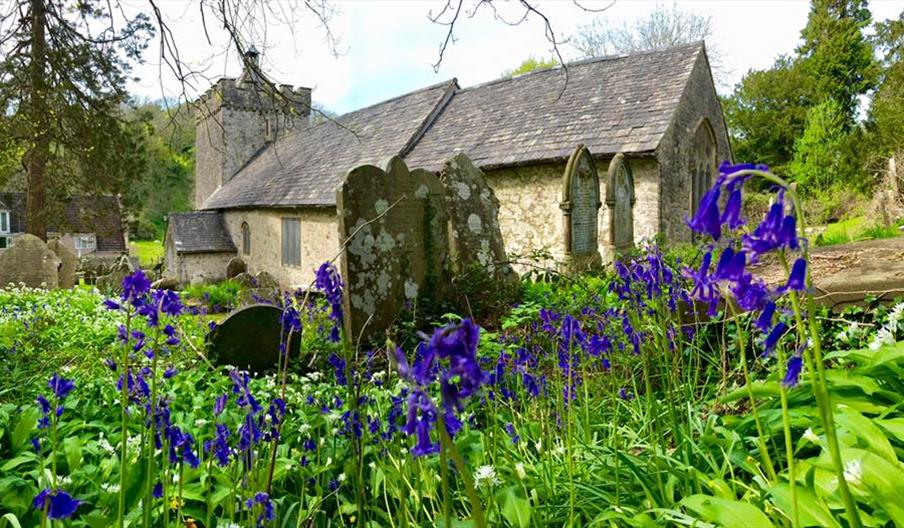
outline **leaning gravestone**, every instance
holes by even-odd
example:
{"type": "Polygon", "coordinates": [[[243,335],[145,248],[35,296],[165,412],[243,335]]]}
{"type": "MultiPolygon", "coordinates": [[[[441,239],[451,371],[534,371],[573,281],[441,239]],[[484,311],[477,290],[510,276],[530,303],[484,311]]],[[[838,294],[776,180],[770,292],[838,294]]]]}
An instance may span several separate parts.
{"type": "Polygon", "coordinates": [[[504,242],[498,220],[499,203],[492,189],[487,185],[483,172],[473,164],[465,154],[459,153],[444,164],[439,177],[445,189],[445,203],[448,213],[450,226],[449,233],[449,247],[450,261],[454,271],[460,273],[466,271],[469,266],[478,265],[496,277],[514,276],[511,267],[507,265],[504,242]]]}
{"type": "Polygon", "coordinates": [[[351,170],[337,190],[337,210],[339,214],[339,239],[348,243],[341,256],[341,272],[346,284],[344,306],[346,334],[352,339],[365,338],[387,327],[404,307],[421,299],[436,299],[440,297],[448,276],[445,270],[446,250],[444,193],[438,178],[434,174],[421,170],[410,171],[400,157],[393,156],[380,167],[364,165],[351,170]]]}
{"type": "Polygon", "coordinates": [[[36,236],[25,234],[17,237],[11,247],[0,254],[0,288],[13,284],[23,283],[28,287],[57,288],[59,284],[59,276],[60,260],[54,252],[49,249],[46,243],[36,236]]]}
{"type": "Polygon", "coordinates": [[[48,242],[47,246],[61,261],[58,284],[59,287],[68,289],[73,287],[76,283],[76,272],[79,262],[78,257],[67,247],[55,239],[48,242]]]}
{"type": "Polygon", "coordinates": [[[573,269],[584,269],[598,265],[601,261],[598,238],[598,213],[601,206],[599,179],[595,163],[588,149],[583,145],[578,145],[569,158],[563,177],[562,198],[560,207],[564,214],[564,251],[566,259],[573,269]]]}
{"type": "Polygon", "coordinates": [[[632,173],[622,153],[618,153],[610,162],[607,176],[606,203],[609,210],[609,240],[610,250],[616,254],[634,249],[633,208],[636,200],[634,192],[634,182],[632,173]]]}
{"type": "MultiPolygon", "coordinates": [[[[229,365],[256,373],[264,372],[275,368],[280,357],[280,345],[286,337],[283,332],[282,323],[282,308],[270,305],[251,305],[235,311],[227,317],[208,334],[207,339],[209,354],[218,365],[229,365]]],[[[297,334],[291,339],[290,360],[297,358],[300,348],[300,340],[297,334]]]]}

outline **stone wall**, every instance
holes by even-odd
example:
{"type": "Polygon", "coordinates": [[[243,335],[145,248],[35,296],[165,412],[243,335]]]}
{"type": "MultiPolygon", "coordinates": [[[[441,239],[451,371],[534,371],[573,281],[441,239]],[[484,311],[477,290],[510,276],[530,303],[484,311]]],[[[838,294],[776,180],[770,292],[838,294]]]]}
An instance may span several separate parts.
{"type": "MultiPolygon", "coordinates": [[[[564,216],[559,206],[562,198],[562,181],[566,164],[561,163],[510,168],[487,171],[487,180],[500,202],[499,219],[507,254],[525,256],[534,250],[548,250],[555,260],[538,264],[551,266],[564,258],[564,216]]],[[[645,237],[652,237],[660,231],[660,173],[656,158],[629,158],[628,163],[634,176],[636,203],[634,209],[634,235],[636,244],[645,237]]],[[[599,212],[599,227],[598,231],[599,247],[602,252],[608,246],[609,220],[605,203],[599,212]]],[[[608,168],[608,160],[596,159],[598,173],[605,175],[608,168]]],[[[600,196],[606,196],[605,178],[600,178],[600,196]]],[[[526,270],[525,266],[515,266],[520,273],[526,270]]],[[[604,260],[612,256],[603,254],[604,260]]]]}
{"type": "MultiPolygon", "coordinates": [[[[732,157],[721,105],[716,94],[706,55],[700,54],[691,74],[680,103],[669,128],[666,132],[656,153],[661,167],[663,201],[661,205],[662,230],[669,241],[690,241],[690,231],[684,221],[691,211],[691,170],[694,135],[703,118],[708,120],[715,136],[717,156],[716,164],[732,157]]],[[[643,195],[637,192],[639,202],[643,195]]]]}
{"type": "Polygon", "coordinates": [[[177,276],[180,282],[184,284],[193,284],[215,282],[226,278],[226,267],[229,260],[235,256],[234,253],[229,252],[225,253],[190,253],[181,255],[177,267],[177,276]]]}
{"type": "MultiPolygon", "coordinates": [[[[338,221],[334,208],[299,208],[297,209],[274,209],[230,210],[223,213],[229,232],[238,251],[237,255],[247,263],[249,273],[255,274],[264,270],[274,276],[285,289],[307,288],[313,282],[315,270],[324,262],[337,256],[340,244],[338,238],[338,221]],[[301,266],[282,266],[281,221],[283,217],[300,217],[301,243],[301,266]],[[248,222],[251,238],[251,248],[250,255],[243,254],[241,228],[243,222],[248,222]]],[[[222,270],[225,274],[225,263],[222,270]]]]}
{"type": "Polygon", "coordinates": [[[299,88],[294,91],[288,86],[281,87],[284,96],[294,102],[291,111],[283,105],[283,100],[272,97],[255,88],[255,84],[239,85],[232,79],[221,79],[199,101],[199,114],[196,129],[195,156],[195,183],[194,206],[199,209],[204,200],[225,183],[261,148],[268,142],[284,134],[299,130],[308,124],[312,92],[307,88],[299,88]]]}

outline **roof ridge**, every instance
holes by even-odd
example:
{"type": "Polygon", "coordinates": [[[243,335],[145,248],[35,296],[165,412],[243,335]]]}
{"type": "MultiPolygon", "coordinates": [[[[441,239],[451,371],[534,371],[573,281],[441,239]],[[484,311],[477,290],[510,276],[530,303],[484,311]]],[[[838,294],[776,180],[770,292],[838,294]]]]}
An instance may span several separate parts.
{"type": "Polygon", "coordinates": [[[443,93],[432,109],[422,121],[419,127],[414,131],[409,139],[399,152],[399,156],[403,158],[414,149],[417,144],[433,123],[443,112],[459,87],[456,79],[453,78],[447,85],[443,93]]]}
{"type": "MultiPolygon", "coordinates": [[[[606,55],[597,57],[592,57],[566,63],[565,66],[569,67],[580,66],[602,62],[625,59],[647,55],[662,54],[680,49],[697,47],[702,49],[704,44],[704,40],[699,40],[690,43],[677,45],[664,48],[646,50],[631,52],[623,54],[606,55]]],[[[514,81],[537,75],[537,76],[549,73],[563,71],[563,66],[560,64],[549,68],[541,69],[511,77],[495,79],[463,88],[458,91],[462,92],[466,92],[471,90],[502,83],[514,81]]]]}
{"type": "MultiPolygon", "coordinates": [[[[347,116],[360,112],[416,94],[442,87],[451,85],[456,86],[458,85],[458,81],[456,77],[452,77],[452,78],[408,92],[399,95],[373,104],[350,111],[340,115],[332,120],[337,121],[347,116]]],[[[325,121],[315,126],[319,126],[330,121],[325,121]]]]}

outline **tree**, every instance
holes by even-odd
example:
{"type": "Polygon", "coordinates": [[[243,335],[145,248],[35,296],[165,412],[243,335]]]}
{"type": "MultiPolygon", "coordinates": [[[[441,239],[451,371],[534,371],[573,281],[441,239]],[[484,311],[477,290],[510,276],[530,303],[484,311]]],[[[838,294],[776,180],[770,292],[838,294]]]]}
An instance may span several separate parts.
{"type": "Polygon", "coordinates": [[[711,18],[685,11],[674,5],[670,8],[658,4],[648,16],[634,20],[631,24],[624,23],[620,26],[610,26],[604,18],[598,17],[588,24],[581,25],[571,39],[572,46],[585,58],[655,49],[661,49],[703,40],[712,35],[711,18]]]}
{"type": "Polygon", "coordinates": [[[854,125],[860,96],[874,87],[878,70],[872,46],[862,32],[871,24],[871,14],[867,7],[867,0],[813,0],[807,24],[801,33],[802,43],[797,50],[804,72],[812,78],[816,101],[832,99],[838,103],[845,117],[843,125],[848,130],[854,125]]]}
{"type": "Polygon", "coordinates": [[[795,141],[802,135],[806,125],[808,109],[813,105],[812,79],[803,72],[799,62],[787,57],[780,57],[770,70],[750,70],[736,86],[733,94],[723,100],[723,108],[731,136],[734,156],[737,160],[767,164],[780,174],[793,157],[795,141]]]}
{"type": "Polygon", "coordinates": [[[4,151],[19,155],[27,185],[27,232],[45,239],[53,207],[74,191],[114,192],[123,190],[128,177],[140,169],[142,158],[136,146],[137,130],[122,119],[120,109],[128,98],[124,87],[130,63],[139,58],[151,30],[146,15],[119,21],[97,1],[54,2],[47,0],[25,0],[11,3],[7,11],[0,14],[0,111],[5,117],[0,123],[0,137],[8,138],[4,151]]]}
{"type": "Polygon", "coordinates": [[[873,149],[883,164],[886,158],[897,153],[904,153],[904,10],[897,19],[889,20],[876,24],[876,46],[881,55],[881,70],[877,88],[872,101],[868,123],[872,137],[873,149]]]}
{"type": "Polygon", "coordinates": [[[537,59],[531,56],[523,61],[517,68],[504,71],[501,76],[504,79],[510,78],[530,72],[549,69],[557,66],[560,64],[558,60],[554,58],[544,59],[537,59]]]}
{"type": "Polygon", "coordinates": [[[839,103],[833,99],[827,100],[811,108],[807,113],[806,125],[802,135],[795,144],[793,159],[788,167],[792,179],[801,185],[803,192],[812,196],[829,190],[838,183],[845,181],[846,177],[843,164],[847,137],[844,127],[845,111],[839,103]]]}

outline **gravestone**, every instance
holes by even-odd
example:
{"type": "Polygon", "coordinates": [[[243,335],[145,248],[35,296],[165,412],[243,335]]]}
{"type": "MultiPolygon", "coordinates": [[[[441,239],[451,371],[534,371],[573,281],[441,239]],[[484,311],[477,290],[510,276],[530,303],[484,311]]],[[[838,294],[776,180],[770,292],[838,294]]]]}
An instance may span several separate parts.
{"type": "Polygon", "coordinates": [[[59,258],[40,238],[29,234],[17,236],[12,246],[0,254],[0,288],[4,288],[8,285],[23,283],[28,287],[39,288],[57,288],[59,284],[59,273],[61,262],[59,258]]]}
{"type": "Polygon", "coordinates": [[[599,179],[595,163],[588,149],[583,145],[578,145],[568,160],[563,178],[562,200],[560,206],[564,214],[564,227],[565,257],[572,269],[585,269],[598,265],[601,260],[598,239],[598,213],[601,206],[599,179]]]}
{"type": "Polygon", "coordinates": [[[465,271],[471,266],[478,265],[492,275],[501,278],[517,278],[506,261],[505,247],[498,219],[499,202],[493,191],[487,184],[483,172],[473,164],[465,154],[459,153],[444,164],[440,175],[440,179],[445,189],[445,203],[449,219],[449,253],[452,269],[459,274],[465,271]]]}
{"type": "Polygon", "coordinates": [[[233,257],[228,261],[226,271],[226,275],[227,279],[232,279],[241,274],[247,272],[247,265],[243,259],[239,257],[233,257]]]}
{"type": "Polygon", "coordinates": [[[133,264],[132,260],[123,254],[106,275],[97,277],[95,285],[101,292],[108,293],[119,293],[122,289],[122,282],[125,277],[135,272],[136,268],[133,264]]]}
{"type": "Polygon", "coordinates": [[[617,153],[610,162],[607,177],[606,202],[609,214],[609,241],[610,251],[616,254],[631,250],[634,246],[633,215],[633,207],[636,201],[634,190],[634,180],[629,166],[622,153],[617,153]]]}
{"type": "Polygon", "coordinates": [[[55,239],[48,242],[47,246],[61,261],[59,272],[58,287],[68,289],[73,287],[76,283],[76,270],[79,264],[79,259],[72,251],[58,240],[55,239]]]}
{"type": "MultiPolygon", "coordinates": [[[[207,335],[208,351],[214,362],[219,365],[229,365],[256,373],[266,372],[276,367],[280,356],[280,345],[284,339],[281,321],[283,312],[281,308],[271,305],[251,305],[234,311],[219,324],[207,335]]],[[[300,337],[294,334],[289,349],[291,354],[290,360],[297,359],[300,348],[300,337]]]]}
{"type": "Polygon", "coordinates": [[[352,169],[337,190],[339,239],[348,242],[341,256],[341,272],[346,284],[344,306],[346,335],[356,341],[388,327],[402,309],[423,300],[440,299],[448,277],[445,268],[447,242],[445,236],[446,221],[443,188],[435,174],[421,170],[410,171],[400,157],[394,155],[380,167],[365,165],[352,169]]]}

